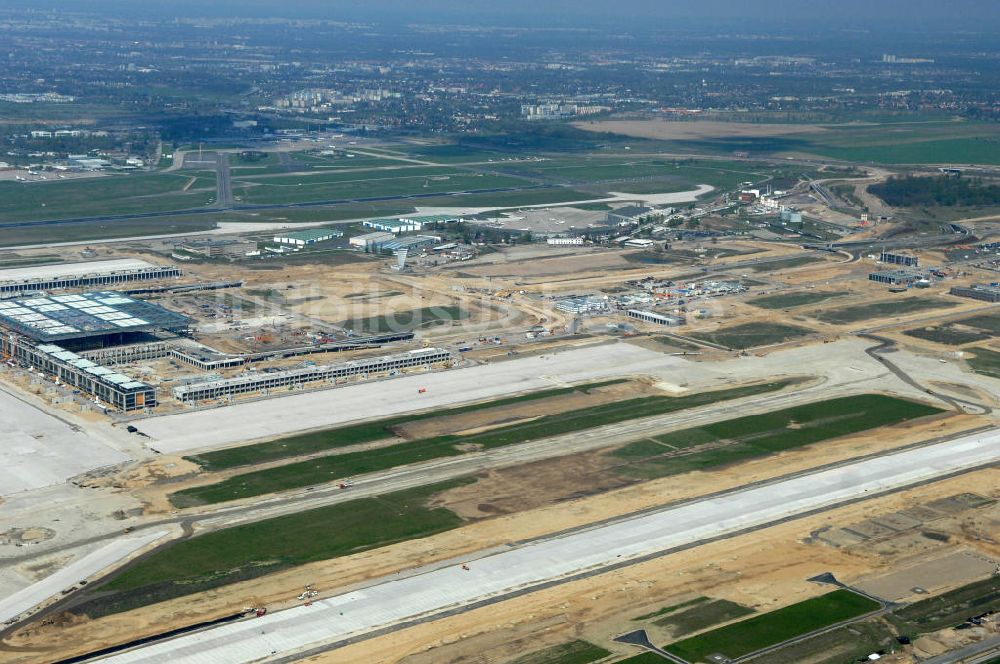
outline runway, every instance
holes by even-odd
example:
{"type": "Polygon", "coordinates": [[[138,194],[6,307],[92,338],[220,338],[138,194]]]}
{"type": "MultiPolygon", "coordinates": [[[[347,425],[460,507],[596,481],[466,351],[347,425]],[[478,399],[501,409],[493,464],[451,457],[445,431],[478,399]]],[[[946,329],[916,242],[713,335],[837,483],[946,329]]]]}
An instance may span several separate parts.
{"type": "Polygon", "coordinates": [[[333,648],[342,643],[362,639],[399,626],[435,618],[641,560],[847,503],[997,462],[1000,458],[1000,430],[994,430],[729,492],[512,547],[474,560],[466,570],[459,565],[385,579],[365,588],[289,610],[198,632],[101,659],[110,663],[238,664],[333,648]]]}

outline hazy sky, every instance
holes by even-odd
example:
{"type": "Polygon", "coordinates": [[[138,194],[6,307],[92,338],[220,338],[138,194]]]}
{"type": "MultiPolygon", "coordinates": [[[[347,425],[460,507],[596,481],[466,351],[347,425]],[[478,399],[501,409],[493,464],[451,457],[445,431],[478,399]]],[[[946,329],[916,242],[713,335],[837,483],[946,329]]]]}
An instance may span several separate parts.
{"type": "Polygon", "coordinates": [[[940,27],[965,28],[981,31],[1000,29],[1000,0],[528,0],[208,0],[0,0],[0,7],[25,9],[57,7],[71,11],[100,11],[165,15],[297,16],[408,21],[510,23],[514,24],[541,23],[567,25],[577,23],[623,22],[655,27],[657,22],[716,23],[721,27],[743,22],[753,26],[868,27],[883,29],[932,30],[940,27]]]}

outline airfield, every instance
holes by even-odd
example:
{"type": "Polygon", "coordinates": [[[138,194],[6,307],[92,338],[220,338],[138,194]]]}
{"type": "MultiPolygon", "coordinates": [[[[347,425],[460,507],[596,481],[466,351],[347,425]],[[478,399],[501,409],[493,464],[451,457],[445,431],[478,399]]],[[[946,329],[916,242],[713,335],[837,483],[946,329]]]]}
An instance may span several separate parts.
{"type": "MultiPolygon", "coordinates": [[[[61,285],[11,299],[20,343],[6,342],[0,398],[9,445],[0,452],[0,650],[5,661],[356,662],[551,664],[673,661],[825,664],[824,652],[853,657],[889,647],[898,635],[915,637],[887,661],[914,664],[956,648],[990,643],[992,623],[952,630],[991,595],[1000,558],[996,422],[1000,322],[995,303],[955,293],[996,279],[987,221],[976,238],[940,223],[910,242],[897,239],[893,220],[862,227],[842,199],[856,181],[878,181],[886,171],[828,168],[813,153],[792,161],[595,154],[579,158],[463,152],[442,160],[418,146],[371,141],[345,152],[292,144],[252,165],[232,150],[179,154],[168,170],[130,180],[97,178],[95,196],[121,197],[129,237],[74,244],[76,234],[113,220],[69,216],[23,219],[25,247],[0,253],[8,283],[88,279],[67,288],[104,327],[59,333],[60,350],[46,349],[47,315],[64,316],[61,285]],[[602,221],[628,202],[663,213],[636,242],[485,242],[530,223],[533,234],[616,233],[602,221]],[[749,181],[788,189],[779,202],[807,211],[801,227],[792,228],[761,202],[736,204],[723,197],[749,181]],[[395,234],[421,242],[404,260],[350,240],[416,217],[427,226],[395,234]],[[121,315],[86,292],[126,288],[151,307],[133,332],[112,328],[121,315]],[[730,631],[771,620],[813,626],[740,652],[730,631]],[[921,261],[908,289],[878,281],[894,251],[921,261]],[[306,227],[330,238],[285,250],[273,238],[306,227]],[[204,256],[251,244],[261,255],[204,256]],[[809,623],[813,602],[825,606],[828,622],[809,623]],[[642,630],[652,648],[621,637],[642,630]],[[172,232],[145,232],[151,218],[172,232]],[[815,581],[829,571],[840,585],[815,581]]],[[[787,125],[779,136],[815,140],[843,129],[787,125]]],[[[79,194],[80,182],[31,184],[79,194]]],[[[726,129],[692,122],[686,131],[716,134],[726,129]]],[[[8,205],[0,221],[22,214],[8,205]]]]}

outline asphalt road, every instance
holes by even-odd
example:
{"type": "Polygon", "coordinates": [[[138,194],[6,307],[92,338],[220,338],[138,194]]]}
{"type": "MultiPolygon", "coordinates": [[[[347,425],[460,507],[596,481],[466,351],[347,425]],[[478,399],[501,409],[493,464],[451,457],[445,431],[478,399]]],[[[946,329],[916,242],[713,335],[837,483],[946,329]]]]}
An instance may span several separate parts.
{"type": "Polygon", "coordinates": [[[523,543],[478,559],[465,566],[456,565],[387,578],[372,586],[263,617],[220,626],[104,658],[99,661],[119,663],[234,664],[323,651],[412,624],[430,620],[627,565],[849,503],[996,463],[1000,458],[1000,429],[878,457],[717,495],[548,538],[523,543]]]}

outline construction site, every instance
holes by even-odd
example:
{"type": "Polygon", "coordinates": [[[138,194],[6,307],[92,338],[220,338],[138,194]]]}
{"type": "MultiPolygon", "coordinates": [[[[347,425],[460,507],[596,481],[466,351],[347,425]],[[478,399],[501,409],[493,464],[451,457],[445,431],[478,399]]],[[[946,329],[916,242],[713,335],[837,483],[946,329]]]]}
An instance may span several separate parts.
{"type": "Polygon", "coordinates": [[[869,658],[913,664],[962,648],[1000,651],[995,599],[1000,590],[1000,497],[995,412],[1000,360],[995,268],[987,241],[962,235],[945,244],[898,244],[872,224],[847,229],[844,240],[778,232],[708,232],[661,226],[677,212],[650,206],[625,241],[598,238],[598,217],[632,225],[630,208],[586,215],[549,209],[507,220],[558,235],[562,219],[592,225],[581,242],[466,242],[448,225],[497,229],[496,216],[441,213],[344,223],[344,229],[270,230],[207,241],[154,238],[18,251],[7,259],[27,266],[0,271],[0,405],[11,412],[0,467],[0,653],[12,664],[67,662],[305,662],[439,664],[686,663],[832,664],[869,658]]]}

